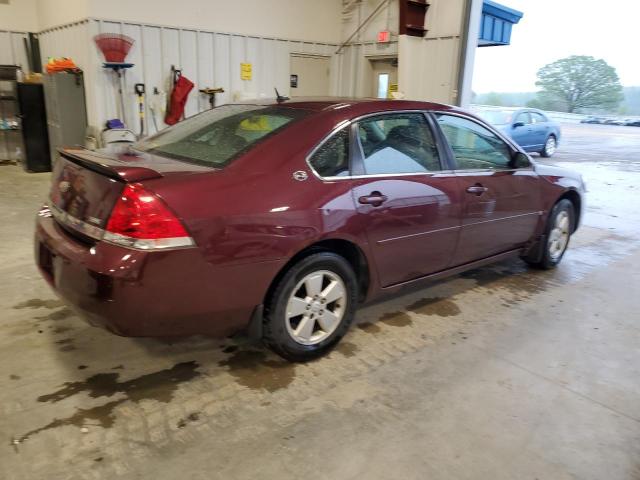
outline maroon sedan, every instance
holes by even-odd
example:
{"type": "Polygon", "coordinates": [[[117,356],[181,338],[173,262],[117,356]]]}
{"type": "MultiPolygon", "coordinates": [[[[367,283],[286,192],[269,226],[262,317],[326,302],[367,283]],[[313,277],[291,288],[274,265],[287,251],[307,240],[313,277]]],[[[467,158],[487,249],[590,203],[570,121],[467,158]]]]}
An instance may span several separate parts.
{"type": "Polygon", "coordinates": [[[518,146],[477,117],[453,107],[421,102],[336,99],[311,99],[274,104],[234,104],[207,111],[123,150],[98,153],[80,149],[65,149],[55,167],[50,199],[38,216],[35,253],[40,271],[59,295],[93,323],[125,336],[226,335],[246,328],[287,359],[304,360],[324,354],[346,333],[358,305],[411,284],[439,278],[515,255],[542,269],[557,266],[581,218],[585,188],[579,174],[534,163],[518,146]]]}

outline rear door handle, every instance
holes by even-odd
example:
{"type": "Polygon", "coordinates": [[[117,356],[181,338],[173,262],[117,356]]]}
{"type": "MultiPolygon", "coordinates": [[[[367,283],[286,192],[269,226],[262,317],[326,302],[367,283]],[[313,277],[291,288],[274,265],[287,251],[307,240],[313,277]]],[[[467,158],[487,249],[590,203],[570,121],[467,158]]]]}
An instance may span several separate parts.
{"type": "Polygon", "coordinates": [[[375,191],[370,194],[365,196],[358,197],[358,202],[361,204],[368,204],[377,207],[386,201],[387,201],[388,197],[384,195],[377,191],[375,191]]]}
{"type": "Polygon", "coordinates": [[[477,184],[467,187],[466,191],[469,193],[474,194],[478,196],[481,195],[488,190],[488,188],[480,184],[477,184]]]}

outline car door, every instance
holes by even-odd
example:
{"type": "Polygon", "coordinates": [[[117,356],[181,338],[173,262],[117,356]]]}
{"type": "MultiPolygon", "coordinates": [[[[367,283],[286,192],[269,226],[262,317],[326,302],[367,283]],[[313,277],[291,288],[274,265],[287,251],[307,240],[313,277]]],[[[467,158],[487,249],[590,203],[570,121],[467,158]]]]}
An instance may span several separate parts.
{"type": "Polygon", "coordinates": [[[354,176],[353,194],[360,221],[364,224],[382,288],[446,269],[450,264],[461,226],[461,200],[456,177],[446,164],[433,132],[433,120],[420,111],[377,114],[360,119],[352,127],[357,146],[352,161],[354,176]]]}
{"type": "Polygon", "coordinates": [[[531,165],[513,166],[515,150],[487,127],[465,116],[460,115],[435,113],[439,127],[449,146],[461,194],[464,200],[460,237],[452,265],[460,265],[521,247],[532,238],[542,212],[539,179],[531,165]]]}
{"type": "Polygon", "coordinates": [[[533,143],[533,131],[531,123],[531,118],[529,112],[521,112],[514,117],[511,127],[511,136],[516,143],[525,149],[531,148],[533,143]]]}
{"type": "Polygon", "coordinates": [[[548,119],[540,113],[531,111],[530,114],[532,122],[531,126],[533,130],[532,134],[533,136],[532,141],[534,146],[538,149],[543,147],[545,143],[547,138],[551,132],[551,128],[548,119]]]}

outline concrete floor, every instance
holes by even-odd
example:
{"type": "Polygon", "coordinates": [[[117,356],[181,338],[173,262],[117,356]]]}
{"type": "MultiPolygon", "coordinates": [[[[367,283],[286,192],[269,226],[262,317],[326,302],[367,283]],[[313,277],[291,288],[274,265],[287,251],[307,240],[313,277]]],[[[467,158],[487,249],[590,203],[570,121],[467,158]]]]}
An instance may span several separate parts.
{"type": "Polygon", "coordinates": [[[530,271],[518,260],[474,271],[358,312],[358,325],[329,357],[306,365],[290,365],[241,338],[218,340],[195,338],[174,342],[120,338],[86,325],[58,301],[36,272],[31,255],[34,214],[47,190],[48,174],[29,175],[12,166],[0,167],[0,312],[0,438],[0,479],[250,479],[254,478],[357,479],[640,479],[640,208],[640,127],[566,126],[562,148],[553,162],[583,171],[590,191],[586,223],[573,239],[561,267],[551,272],[530,271]]]}

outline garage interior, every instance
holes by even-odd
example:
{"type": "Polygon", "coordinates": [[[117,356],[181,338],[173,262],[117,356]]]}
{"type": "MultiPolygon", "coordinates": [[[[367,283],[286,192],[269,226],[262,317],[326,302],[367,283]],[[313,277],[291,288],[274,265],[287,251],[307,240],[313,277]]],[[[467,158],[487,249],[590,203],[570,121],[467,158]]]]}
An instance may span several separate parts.
{"type": "Polygon", "coordinates": [[[0,64],[3,122],[0,142],[0,308],[3,313],[0,325],[0,479],[238,478],[621,479],[640,479],[640,335],[637,292],[640,288],[640,216],[634,200],[640,180],[640,135],[630,127],[612,133],[605,125],[565,124],[562,149],[544,162],[580,171],[589,189],[586,216],[558,270],[534,271],[516,259],[485,267],[365,307],[357,312],[356,324],[330,356],[306,364],[287,363],[244,335],[220,339],[193,337],[181,339],[122,338],[88,325],[58,299],[40,275],[33,259],[34,216],[47,196],[58,147],[77,143],[95,149],[110,141],[102,130],[108,120],[120,119],[134,137],[151,135],[167,127],[163,109],[178,72],[196,85],[184,104],[184,118],[226,103],[275,97],[336,96],[428,100],[467,107],[470,103],[475,48],[506,45],[522,14],[491,1],[467,0],[273,0],[188,0],[179,5],[167,1],[11,0],[0,2],[0,64]],[[95,35],[124,34],[134,42],[125,59],[130,67],[106,68],[95,35]],[[49,58],[72,58],[77,71],[47,74],[49,58]],[[135,84],[144,85],[142,126],[135,84]]]}

